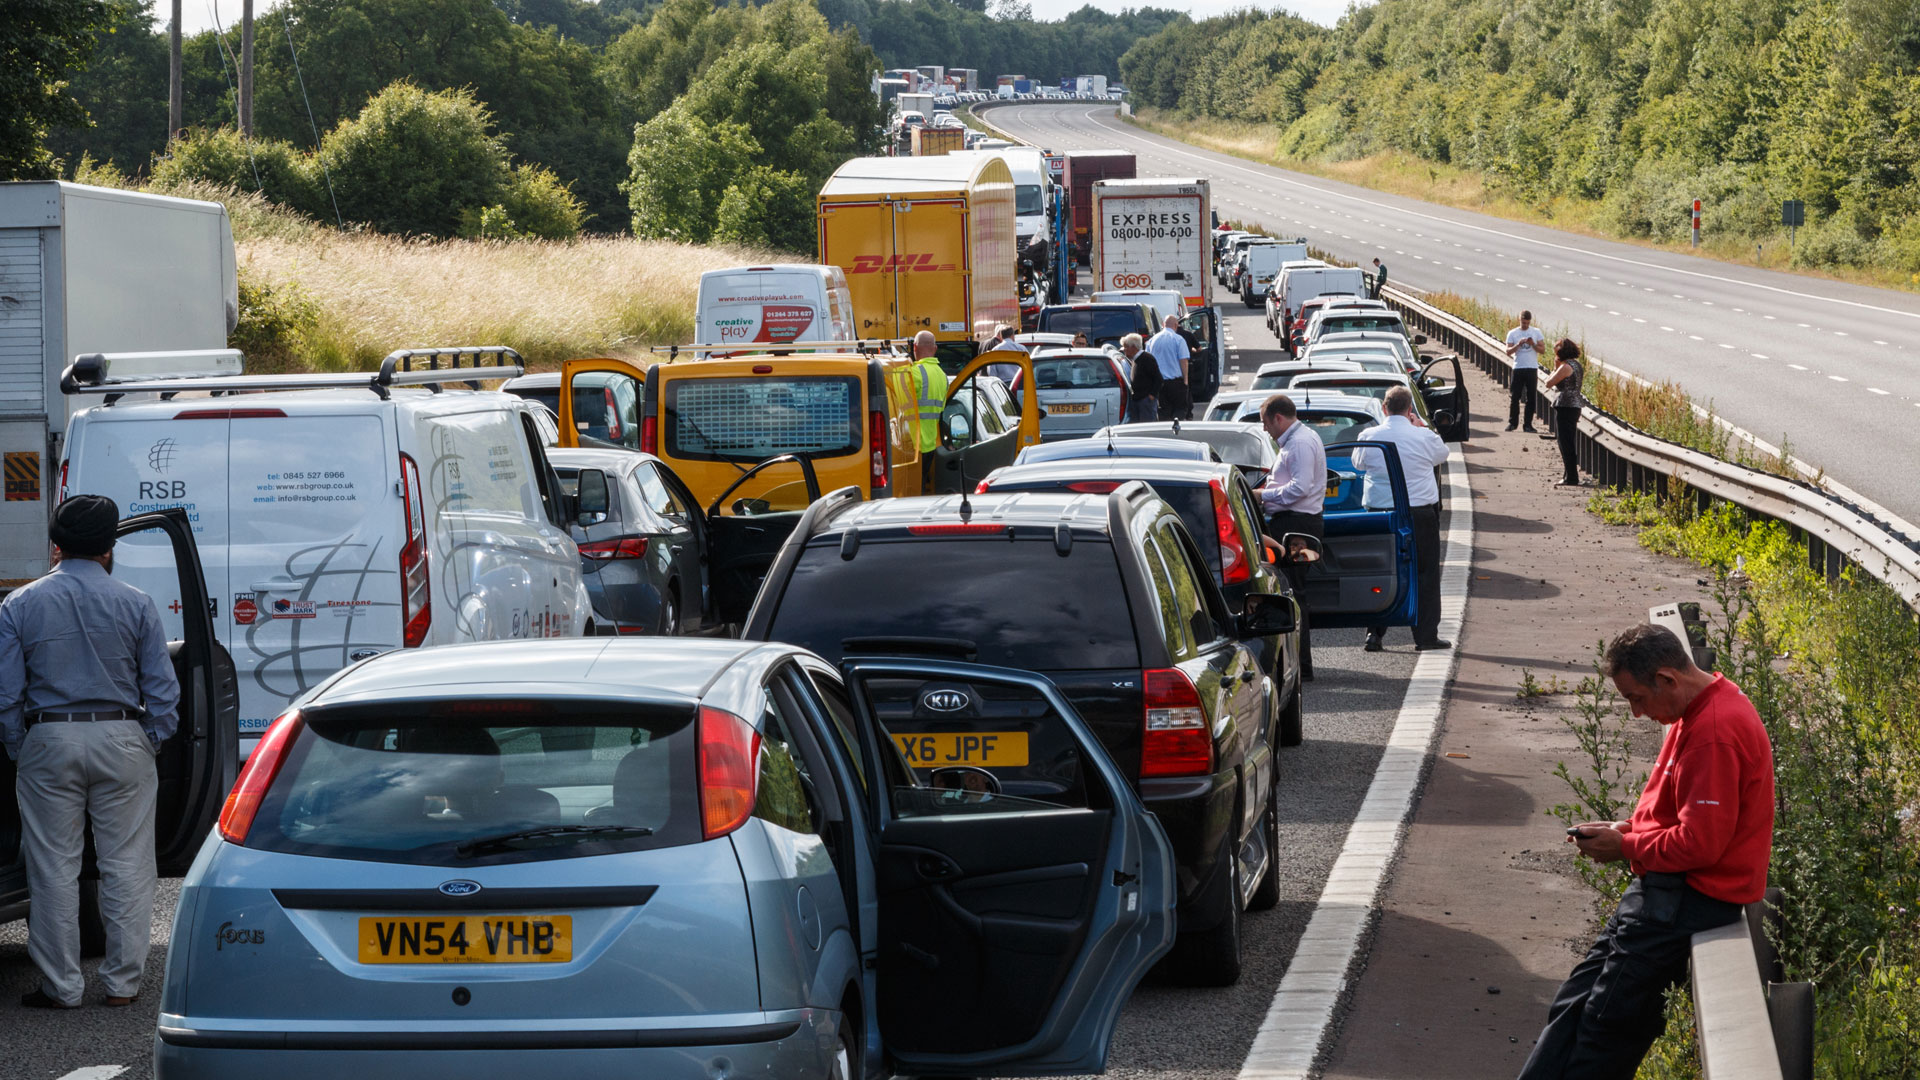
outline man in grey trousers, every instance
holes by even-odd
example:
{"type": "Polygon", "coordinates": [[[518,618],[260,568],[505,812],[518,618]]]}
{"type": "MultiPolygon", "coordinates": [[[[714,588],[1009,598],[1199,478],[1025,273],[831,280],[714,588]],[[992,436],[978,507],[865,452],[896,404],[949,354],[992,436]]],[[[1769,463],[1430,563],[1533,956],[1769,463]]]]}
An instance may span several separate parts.
{"type": "Polygon", "coordinates": [[[158,748],[177,727],[178,686],[156,605],[144,592],[110,578],[118,512],[112,500],[95,494],[69,497],[54,511],[50,533],[58,559],[52,571],[0,601],[0,741],[17,764],[16,789],[31,900],[28,951],[42,975],[41,986],[21,998],[23,1007],[78,1008],[85,991],[80,960],[78,885],[86,824],[91,821],[100,876],[99,905],[106,932],[106,954],[100,967],[105,1006],[126,1006],[136,998],[150,945],[151,912],[156,888],[154,825],[158,748]]]}

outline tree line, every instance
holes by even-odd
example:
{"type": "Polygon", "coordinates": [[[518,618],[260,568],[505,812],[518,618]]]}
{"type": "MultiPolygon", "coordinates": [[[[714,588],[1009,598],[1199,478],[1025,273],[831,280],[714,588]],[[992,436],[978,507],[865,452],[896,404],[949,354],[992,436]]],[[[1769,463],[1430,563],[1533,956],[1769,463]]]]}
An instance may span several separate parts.
{"type": "Polygon", "coordinates": [[[1324,28],[1284,14],[1248,13],[1170,25],[1124,54],[1119,68],[1136,101],[1188,117],[1211,117],[1272,127],[1282,158],[1340,160],[1394,150],[1479,171],[1498,190],[1538,205],[1568,197],[1598,202],[1598,222],[1618,235],[1684,237],[1691,200],[1702,199],[1714,234],[1767,240],[1779,233],[1783,200],[1803,199],[1810,227],[1798,236],[1800,261],[1827,265],[1878,265],[1920,269],[1920,0],[1382,0],[1324,28]]]}

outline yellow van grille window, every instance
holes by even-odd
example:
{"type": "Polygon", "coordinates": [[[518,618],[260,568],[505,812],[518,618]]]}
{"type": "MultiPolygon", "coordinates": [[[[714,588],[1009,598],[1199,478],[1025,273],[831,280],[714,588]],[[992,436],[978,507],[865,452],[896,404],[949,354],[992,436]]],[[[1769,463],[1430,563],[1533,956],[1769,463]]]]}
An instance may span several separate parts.
{"type": "Polygon", "coordinates": [[[757,377],[749,378],[674,379],[666,384],[664,410],[668,457],[758,460],[784,453],[804,453],[827,457],[861,450],[860,381],[849,377],[757,377]]]}

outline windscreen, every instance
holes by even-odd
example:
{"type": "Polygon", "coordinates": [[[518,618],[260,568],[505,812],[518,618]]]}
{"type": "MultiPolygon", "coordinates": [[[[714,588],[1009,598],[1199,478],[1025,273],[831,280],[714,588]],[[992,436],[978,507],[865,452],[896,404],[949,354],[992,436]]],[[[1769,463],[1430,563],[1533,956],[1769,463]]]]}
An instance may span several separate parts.
{"type": "Polygon", "coordinates": [[[830,376],[682,378],[664,380],[663,424],[667,456],[687,459],[757,461],[792,452],[830,458],[860,451],[863,441],[860,381],[855,377],[830,376]]]}
{"type": "Polygon", "coordinates": [[[995,536],[901,542],[869,541],[860,545],[853,559],[842,559],[840,541],[808,547],[801,555],[769,629],[769,639],[801,645],[835,661],[852,652],[880,653],[904,651],[884,644],[887,639],[939,639],[972,647],[977,663],[1043,671],[1139,667],[1139,652],[1115,554],[1108,542],[1076,538],[1065,557],[1057,552],[1050,528],[1043,537],[1011,541],[995,536]]]}
{"type": "Polygon", "coordinates": [[[1016,216],[1026,216],[1042,214],[1044,210],[1043,188],[1039,185],[1020,184],[1015,186],[1016,216]]]}
{"type": "Polygon", "coordinates": [[[1402,321],[1396,316],[1388,314],[1379,315],[1331,315],[1325,318],[1321,325],[1321,335],[1343,332],[1377,330],[1401,330],[1402,321]]]}
{"type": "Polygon", "coordinates": [[[1140,314],[1133,308],[1067,308],[1043,313],[1040,330],[1044,332],[1069,334],[1084,333],[1093,344],[1117,342],[1127,334],[1140,331],[1140,314]]]}
{"type": "Polygon", "coordinates": [[[1104,357],[1066,356],[1062,357],[1039,357],[1032,360],[1036,384],[1040,390],[1105,389],[1119,388],[1119,379],[1112,363],[1104,357]]]}
{"type": "Polygon", "coordinates": [[[691,707],[542,699],[533,701],[408,702],[302,710],[303,726],[255,819],[245,846],[314,856],[435,865],[526,861],[602,854],[699,842],[701,835],[691,707]]]}

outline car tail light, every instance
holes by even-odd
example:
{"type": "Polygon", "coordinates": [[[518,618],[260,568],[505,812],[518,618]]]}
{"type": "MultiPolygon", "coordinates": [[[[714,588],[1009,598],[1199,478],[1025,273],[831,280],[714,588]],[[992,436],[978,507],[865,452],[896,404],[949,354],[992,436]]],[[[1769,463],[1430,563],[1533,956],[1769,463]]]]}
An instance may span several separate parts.
{"type": "Polygon", "coordinates": [[[1234,520],[1231,504],[1221,482],[1217,479],[1210,482],[1218,536],[1223,582],[1227,584],[1245,583],[1251,579],[1251,562],[1234,520]]]}
{"type": "Polygon", "coordinates": [[[423,492],[417,467],[411,456],[400,454],[400,469],[406,531],[406,540],[399,557],[403,605],[404,646],[410,648],[423,644],[431,625],[431,594],[423,492]]]}
{"type": "Polygon", "coordinates": [[[870,450],[870,487],[876,495],[889,484],[889,446],[888,433],[889,427],[886,414],[883,410],[871,410],[869,414],[869,426],[868,435],[870,450]]]}
{"type": "Polygon", "coordinates": [[[620,421],[614,393],[612,387],[603,387],[603,399],[607,417],[608,437],[610,441],[618,441],[622,438],[623,430],[620,421]]]}
{"type": "Polygon", "coordinates": [[[1066,485],[1067,489],[1078,493],[1101,494],[1109,493],[1121,486],[1122,481],[1110,480],[1106,481],[1086,481],[1072,482],[1066,485]]]}
{"type": "Polygon", "coordinates": [[[640,449],[642,453],[658,454],[658,422],[657,417],[649,415],[642,418],[641,427],[641,442],[640,449]]]}
{"type": "Polygon", "coordinates": [[[70,462],[66,460],[62,460],[60,468],[58,486],[58,498],[55,504],[57,506],[59,502],[64,502],[67,497],[68,485],[68,474],[70,462]]]}
{"type": "Polygon", "coordinates": [[[909,525],[907,530],[910,535],[921,536],[959,536],[1008,534],[1010,527],[1002,524],[980,523],[944,523],[932,524],[909,525]]]}
{"type": "Polygon", "coordinates": [[[647,553],[649,541],[647,537],[628,537],[618,539],[578,544],[579,555],[589,559],[600,560],[635,559],[643,558],[647,553]]]}
{"type": "Polygon", "coordinates": [[[991,481],[987,479],[983,479],[977,483],[974,493],[979,494],[985,494],[990,492],[991,488],[991,481]]]}
{"type": "Polygon", "coordinates": [[[237,844],[244,843],[261,803],[285,761],[288,751],[302,725],[301,713],[296,709],[279,716],[267,730],[246,761],[234,786],[224,803],[217,825],[218,832],[227,841],[237,844]]]}
{"type": "Polygon", "coordinates": [[[1176,668],[1145,670],[1145,701],[1141,777],[1166,777],[1204,775],[1212,771],[1212,737],[1197,690],[1185,673],[1176,668]]]}
{"type": "Polygon", "coordinates": [[[718,709],[702,706],[698,714],[698,760],[703,830],[705,839],[714,839],[734,831],[751,815],[755,803],[760,737],[742,718],[718,709]]]}

